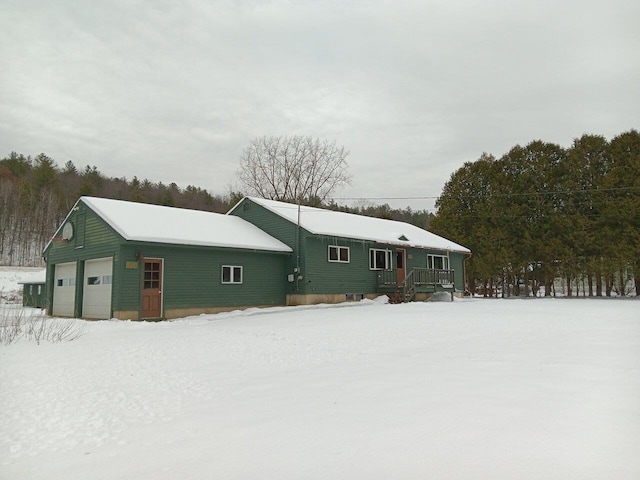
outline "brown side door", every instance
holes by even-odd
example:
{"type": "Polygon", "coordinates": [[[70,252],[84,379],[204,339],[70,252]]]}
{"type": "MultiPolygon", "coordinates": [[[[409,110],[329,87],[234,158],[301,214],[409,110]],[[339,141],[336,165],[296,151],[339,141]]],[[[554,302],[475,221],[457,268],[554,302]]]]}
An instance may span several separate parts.
{"type": "Polygon", "coordinates": [[[405,279],[406,275],[405,256],[405,249],[396,249],[396,261],[397,283],[398,286],[403,286],[405,279]]]}
{"type": "Polygon", "coordinates": [[[144,263],[142,293],[142,318],[161,318],[162,314],[162,292],[163,270],[163,259],[144,259],[144,263]]]}

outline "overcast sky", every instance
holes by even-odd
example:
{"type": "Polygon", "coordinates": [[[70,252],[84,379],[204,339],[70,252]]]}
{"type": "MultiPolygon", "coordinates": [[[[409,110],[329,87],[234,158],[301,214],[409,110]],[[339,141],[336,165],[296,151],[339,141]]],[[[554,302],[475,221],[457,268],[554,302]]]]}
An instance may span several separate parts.
{"type": "MultiPolygon", "coordinates": [[[[466,161],[476,160],[484,151],[499,157],[514,146],[539,139],[569,147],[575,138],[589,132],[610,137],[640,126],[640,2],[636,0],[373,1],[131,0],[1,0],[0,11],[0,158],[13,151],[34,156],[44,151],[61,166],[70,159],[78,166],[95,165],[105,175],[198,186],[220,195],[236,182],[237,161],[250,140],[258,136],[301,135],[331,140],[351,151],[348,160],[354,182],[335,194],[340,197],[430,197],[439,195],[450,175],[466,161]]],[[[433,199],[421,200],[373,200],[378,203],[433,209],[433,199]]]]}

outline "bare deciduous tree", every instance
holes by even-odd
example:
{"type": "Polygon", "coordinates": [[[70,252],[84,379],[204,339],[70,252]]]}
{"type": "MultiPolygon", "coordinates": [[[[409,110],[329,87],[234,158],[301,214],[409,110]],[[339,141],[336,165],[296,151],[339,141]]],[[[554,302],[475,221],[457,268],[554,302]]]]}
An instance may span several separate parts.
{"type": "Polygon", "coordinates": [[[348,167],[346,159],[349,153],[344,147],[339,147],[328,141],[299,136],[288,137],[261,137],[252,140],[247,148],[242,152],[238,176],[248,194],[281,201],[298,201],[316,203],[325,201],[339,186],[350,183],[351,177],[347,171],[348,167]]]}

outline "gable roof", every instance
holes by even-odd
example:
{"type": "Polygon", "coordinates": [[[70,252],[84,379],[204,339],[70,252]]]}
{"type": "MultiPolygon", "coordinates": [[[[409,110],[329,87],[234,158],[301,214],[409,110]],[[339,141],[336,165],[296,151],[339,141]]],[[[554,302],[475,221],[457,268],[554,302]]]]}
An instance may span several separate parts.
{"type": "Polygon", "coordinates": [[[282,252],[292,252],[291,248],[243,219],[216,213],[147,204],[94,197],[81,197],[76,204],[82,202],[93,211],[126,240],[200,246],[223,247],[282,252]]]}
{"type": "MultiPolygon", "coordinates": [[[[354,239],[374,241],[378,243],[419,248],[470,253],[468,248],[408,223],[341,212],[306,206],[300,206],[300,226],[314,234],[342,237],[354,239]]],[[[253,197],[245,197],[293,223],[298,224],[298,205],[273,200],[269,200],[253,197]]],[[[227,214],[231,213],[240,204],[236,204],[227,214]]]]}

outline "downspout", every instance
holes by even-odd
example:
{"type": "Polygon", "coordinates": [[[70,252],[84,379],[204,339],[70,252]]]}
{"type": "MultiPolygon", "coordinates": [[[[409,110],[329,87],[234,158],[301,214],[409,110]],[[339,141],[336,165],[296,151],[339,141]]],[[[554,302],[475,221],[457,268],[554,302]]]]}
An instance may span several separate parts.
{"type": "Polygon", "coordinates": [[[297,221],[296,238],[296,266],[295,270],[296,282],[296,293],[299,293],[299,282],[301,277],[300,272],[300,245],[301,211],[301,203],[299,198],[298,203],[297,221]]]}

